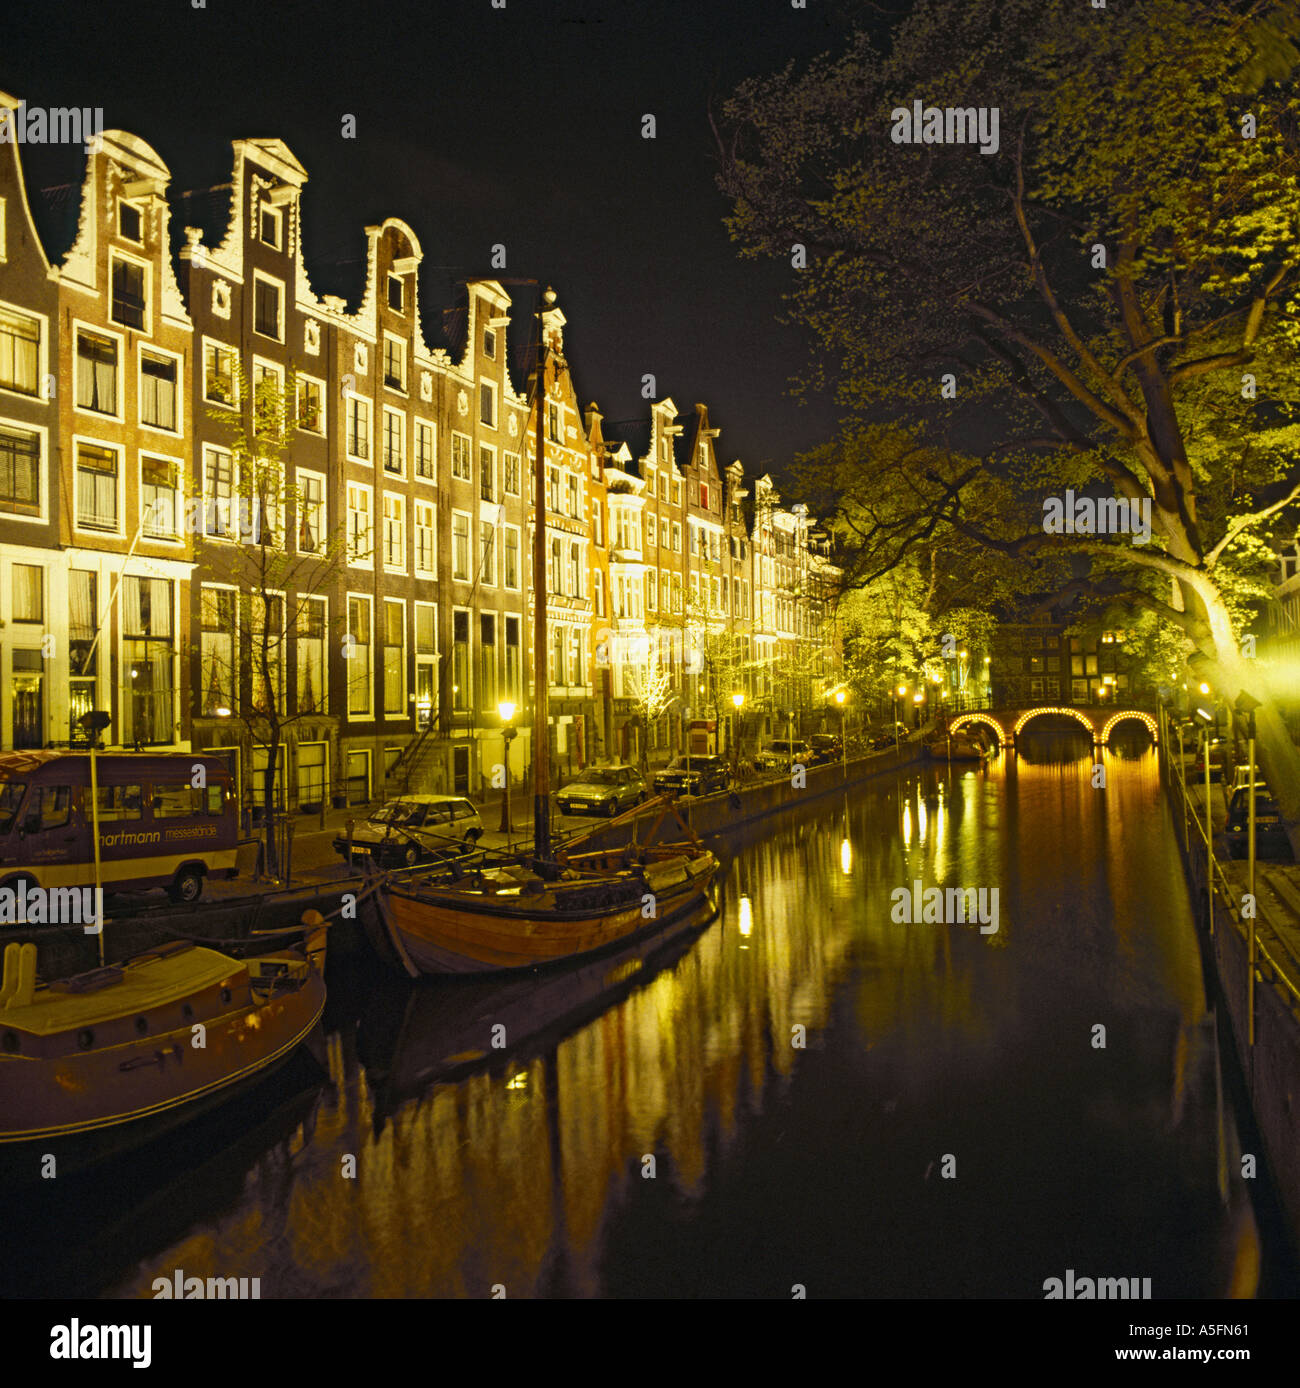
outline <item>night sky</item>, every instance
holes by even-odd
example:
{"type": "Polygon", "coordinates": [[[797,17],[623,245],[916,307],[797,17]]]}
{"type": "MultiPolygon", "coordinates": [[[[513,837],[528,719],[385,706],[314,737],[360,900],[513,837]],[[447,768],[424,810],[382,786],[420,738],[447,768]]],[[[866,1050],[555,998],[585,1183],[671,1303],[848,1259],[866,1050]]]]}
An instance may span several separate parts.
{"type": "MultiPolygon", "coordinates": [[[[853,0],[812,0],[800,11],[784,0],[510,0],[498,11],[487,0],[331,6],[297,0],[207,0],[207,4],[55,3],[9,7],[0,57],[0,86],[35,106],[103,107],[105,128],[123,128],[149,141],[172,170],[172,193],[227,181],[232,138],[280,137],[309,171],[304,208],[305,252],[315,292],[343,294],[355,309],[363,287],[364,226],[394,215],[409,221],[424,247],[423,318],[429,346],[443,345],[441,313],[455,302],[455,280],[480,275],[539,277],[554,285],[568,320],[566,342],[583,404],[593,399],[613,423],[647,416],[640,378],[649,371],[684,413],[706,401],[725,461],[739,456],[751,474],[775,471],[834,431],[829,400],[799,407],[787,387],[808,349],[800,333],[777,323],[789,266],[740,260],[722,222],[729,206],[717,189],[708,112],[743,79],[838,46],[851,21],[874,10],[853,0]],[[493,272],[489,248],[498,241],[507,247],[507,268],[493,272]],[[343,114],[356,116],[357,139],[341,138],[343,114]],[[642,139],[641,117],[656,116],[657,139],[642,139]]],[[[82,180],[81,151],[27,146],[24,157],[30,191],[82,180]]],[[[65,214],[35,208],[51,259],[61,259],[75,230],[65,214]]],[[[173,197],[174,231],[185,220],[173,197]]]]}

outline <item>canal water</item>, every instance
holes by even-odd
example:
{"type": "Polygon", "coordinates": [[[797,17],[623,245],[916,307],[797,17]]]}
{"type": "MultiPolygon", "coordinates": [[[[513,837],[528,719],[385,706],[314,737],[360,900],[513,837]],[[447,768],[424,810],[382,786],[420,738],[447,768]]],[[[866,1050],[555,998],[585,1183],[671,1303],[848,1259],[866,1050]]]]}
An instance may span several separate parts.
{"type": "Polygon", "coordinates": [[[736,844],[715,918],[664,958],[610,960],[550,986],[406,985],[359,953],[333,959],[323,1052],[328,1079],[304,1056],[256,1093],[106,1174],[48,1183],[8,1226],[4,1278],[8,1294],[150,1297],[155,1278],[257,1276],[262,1299],[443,1296],[808,1297],[1041,1297],[1050,1277],[1149,1277],[1154,1298],[1237,1295],[1269,1290],[1271,1258],[1250,1206],[1175,840],[1149,745],[1104,753],[1105,788],[1096,787],[1088,747],[1047,736],[989,764],[906,768],[808,808],[736,844]],[[898,919],[914,885],[984,889],[988,924],[898,919]]]}

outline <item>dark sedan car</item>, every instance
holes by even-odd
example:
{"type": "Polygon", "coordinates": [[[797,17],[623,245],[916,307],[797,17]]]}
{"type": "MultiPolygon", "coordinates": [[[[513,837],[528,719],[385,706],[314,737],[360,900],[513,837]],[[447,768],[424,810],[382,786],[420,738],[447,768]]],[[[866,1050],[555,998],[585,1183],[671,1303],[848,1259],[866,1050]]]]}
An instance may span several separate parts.
{"type": "Polygon", "coordinates": [[[722,757],[714,755],[689,755],[676,758],[669,766],[654,777],[653,784],[655,791],[679,794],[703,795],[727,789],[730,782],[730,768],[722,757]]]}
{"type": "Polygon", "coordinates": [[[844,753],[844,749],[839,737],[831,734],[814,734],[810,739],[814,763],[819,764],[837,761],[841,759],[844,753]]]}
{"type": "MultiPolygon", "coordinates": [[[[1282,825],[1278,806],[1261,781],[1257,780],[1255,787],[1256,825],[1256,854],[1262,858],[1292,859],[1290,844],[1282,825]]],[[[1233,858],[1248,857],[1249,811],[1249,786],[1243,786],[1232,792],[1229,800],[1226,829],[1233,858]]]]}
{"type": "Polygon", "coordinates": [[[647,796],[644,782],[638,770],[625,764],[612,766],[590,768],[558,793],[556,799],[560,812],[603,814],[611,817],[645,800],[647,796]]]}

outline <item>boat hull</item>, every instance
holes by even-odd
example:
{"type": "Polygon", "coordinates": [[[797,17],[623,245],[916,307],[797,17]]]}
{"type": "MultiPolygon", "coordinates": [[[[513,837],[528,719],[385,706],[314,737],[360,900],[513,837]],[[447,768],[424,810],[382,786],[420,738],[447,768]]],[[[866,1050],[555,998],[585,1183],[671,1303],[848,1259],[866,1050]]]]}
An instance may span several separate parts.
{"type": "Polygon", "coordinates": [[[683,861],[681,881],[648,881],[645,893],[619,906],[573,911],[531,905],[517,897],[509,902],[482,893],[396,885],[375,893],[371,928],[385,957],[407,960],[417,973],[434,975],[499,973],[560,964],[622,946],[640,937],[652,935],[703,903],[718,868],[718,861],[708,852],[683,861]]]}
{"type": "Polygon", "coordinates": [[[280,964],[287,970],[282,986],[259,983],[262,967],[227,958],[223,977],[210,974],[203,986],[151,1011],[148,1007],[102,1018],[72,1037],[57,1033],[20,1035],[18,1054],[0,1054],[0,1147],[8,1169],[30,1163],[35,1171],[47,1153],[84,1157],[152,1136],[227,1097],[233,1089],[283,1063],[310,1034],[324,1011],[325,987],[322,975],[295,952],[264,959],[269,974],[280,964]],[[83,1034],[92,1042],[80,1049],[83,1034]]]}

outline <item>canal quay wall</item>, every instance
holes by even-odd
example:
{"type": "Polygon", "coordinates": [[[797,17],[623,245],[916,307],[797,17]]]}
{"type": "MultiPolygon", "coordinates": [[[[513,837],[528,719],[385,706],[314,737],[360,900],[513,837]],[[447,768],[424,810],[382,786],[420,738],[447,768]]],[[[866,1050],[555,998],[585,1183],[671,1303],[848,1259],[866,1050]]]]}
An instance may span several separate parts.
{"type": "MultiPolygon", "coordinates": [[[[921,761],[925,752],[920,741],[903,743],[898,749],[875,753],[803,769],[803,784],[796,788],[789,771],[744,784],[734,790],[677,801],[678,808],[695,833],[705,837],[737,832],[780,814],[799,810],[816,800],[852,788],[875,777],[921,761]]],[[[583,840],[595,848],[622,847],[636,838],[643,841],[645,828],[661,815],[663,809],[655,804],[628,821],[597,830],[583,840]]],[[[663,837],[672,839],[676,825],[670,814],[663,825],[663,837]]]]}
{"type": "Polygon", "coordinates": [[[1173,758],[1165,757],[1164,781],[1174,812],[1202,943],[1202,954],[1228,1018],[1239,1067],[1273,1185],[1286,1218],[1293,1248],[1300,1253],[1300,964],[1300,865],[1256,861],[1254,987],[1251,983],[1249,921],[1243,917],[1249,887],[1246,862],[1228,858],[1226,844],[1215,835],[1212,817],[1210,840],[1216,851],[1211,864],[1204,824],[1204,792],[1189,794],[1173,758]]]}

